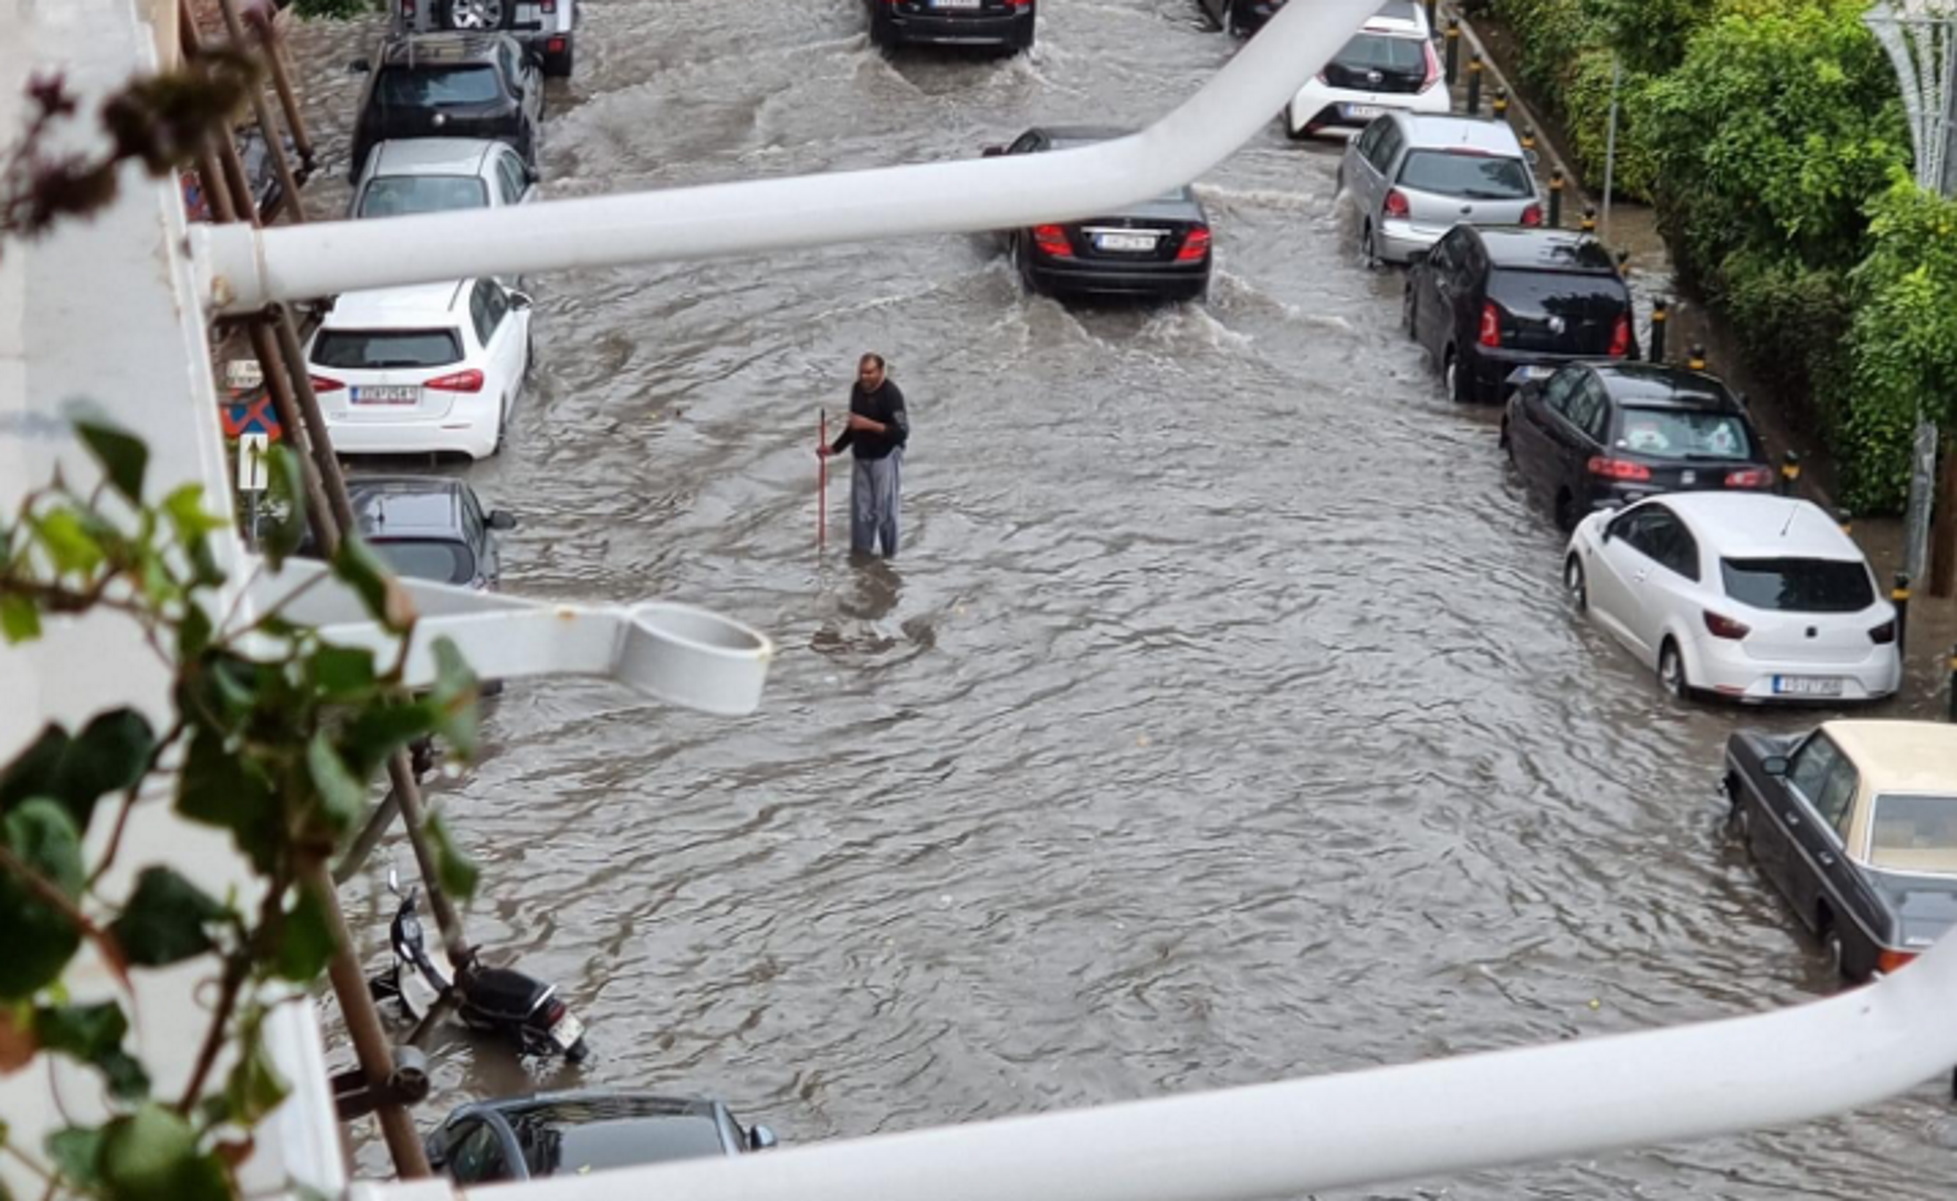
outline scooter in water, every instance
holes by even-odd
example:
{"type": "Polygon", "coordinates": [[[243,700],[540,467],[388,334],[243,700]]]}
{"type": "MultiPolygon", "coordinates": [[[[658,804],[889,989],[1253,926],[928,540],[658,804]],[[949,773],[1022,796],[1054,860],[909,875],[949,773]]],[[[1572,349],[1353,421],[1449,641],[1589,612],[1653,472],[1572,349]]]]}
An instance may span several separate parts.
{"type": "Polygon", "coordinates": [[[440,946],[430,954],[418,912],[418,889],[411,888],[403,895],[396,874],[390,871],[389,888],[401,900],[390,927],[391,966],[368,982],[376,999],[395,999],[417,1024],[417,1036],[441,1003],[452,999],[461,1020],[473,1029],[501,1034],[512,1039],[524,1054],[562,1054],[568,1063],[581,1063],[589,1054],[582,1023],[556,995],[556,987],[512,969],[480,967],[471,960],[456,966],[440,946]]]}

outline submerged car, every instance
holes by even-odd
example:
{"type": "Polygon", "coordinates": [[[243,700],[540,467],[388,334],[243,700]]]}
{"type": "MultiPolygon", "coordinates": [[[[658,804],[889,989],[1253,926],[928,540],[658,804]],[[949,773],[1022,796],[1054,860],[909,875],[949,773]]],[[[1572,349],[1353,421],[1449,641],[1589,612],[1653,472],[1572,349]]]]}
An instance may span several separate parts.
{"type": "Polygon", "coordinates": [[[426,1142],[430,1165],[460,1185],[588,1174],[595,1171],[689,1159],[736,1155],[773,1148],[777,1138],[767,1126],[743,1127],[720,1101],[589,1090],[473,1103],[456,1108],[426,1142]]]}
{"type": "Polygon", "coordinates": [[[1833,971],[1854,981],[1898,970],[1957,923],[1957,726],[1927,721],[1827,721],[1807,735],[1785,736],[1755,731],[1735,733],[1727,743],[1722,784],[1729,799],[1729,829],[1824,947],[1833,971]]]}
{"type": "Polygon", "coordinates": [[[1579,518],[1604,504],[1626,504],[1660,493],[1697,490],[1766,490],[1775,482],[1763,441],[1741,402],[1714,376],[1681,368],[1638,362],[1603,361],[1524,370],[1539,373],[1520,382],[1509,396],[1499,439],[1527,489],[1549,501],[1559,529],[1570,530],[1579,518]]]}
{"type": "Polygon", "coordinates": [[[1805,500],[1754,492],[1687,492],[1641,501],[1621,511],[1596,512],[1575,526],[1564,562],[1564,587],[1578,613],[1587,613],[1657,674],[1662,686],[1681,699],[1702,692],[1745,702],[1864,701],[1892,695],[1901,681],[1895,609],[1880,594],[1864,554],[1827,512],[1805,500]]]}
{"type": "Polygon", "coordinates": [[[957,47],[992,47],[1015,52],[1030,49],[1035,39],[1036,0],[865,0],[870,12],[870,42],[879,47],[890,48],[911,44],[957,47]]]}
{"type": "Polygon", "coordinates": [[[1516,133],[1502,120],[1390,111],[1378,117],[1347,145],[1337,173],[1337,190],[1349,194],[1358,214],[1362,257],[1368,262],[1407,263],[1458,225],[1539,227],[1544,220],[1535,178],[1516,133]]]}
{"type": "Polygon", "coordinates": [[[1363,127],[1391,108],[1431,114],[1449,114],[1452,104],[1439,55],[1434,48],[1423,7],[1413,0],[1388,0],[1377,13],[1287,105],[1284,117],[1288,134],[1294,138],[1306,138],[1325,130],[1350,130],[1363,127]]]}
{"type": "Polygon", "coordinates": [[[368,73],[353,134],[348,178],[356,180],[373,146],[385,140],[430,137],[492,138],[510,144],[534,174],[536,167],[543,101],[542,79],[535,59],[510,35],[497,33],[448,33],[388,38],[382,45],[377,63],[357,60],[352,69],[368,73]]]}
{"type": "Polygon", "coordinates": [[[1606,249],[1589,235],[1558,230],[1486,228],[1458,224],[1437,242],[1432,251],[1418,256],[1407,275],[1403,320],[1410,334],[1440,368],[1449,397],[1463,403],[1504,398],[1518,368],[1556,366],[1574,359],[1629,359],[1637,355],[1630,291],[1606,249]]]}
{"type": "MultiPolygon", "coordinates": [[[[1010,257],[1029,290],[1059,295],[1156,298],[1172,300],[1199,299],[1207,295],[1212,266],[1211,231],[1207,214],[1191,188],[1185,187],[1111,214],[1074,222],[1042,224],[1007,233],[1010,257]]],[[[1007,147],[985,147],[985,156],[1036,153],[1073,148],[1127,135],[1131,130],[1084,126],[1035,128],[1024,133],[1007,147]]]]}
{"type": "Polygon", "coordinates": [[[399,576],[492,591],[499,587],[501,559],[496,533],[516,528],[516,519],[504,509],[485,510],[472,487],[462,480],[437,476],[352,476],[345,482],[358,533],[399,576]]]}

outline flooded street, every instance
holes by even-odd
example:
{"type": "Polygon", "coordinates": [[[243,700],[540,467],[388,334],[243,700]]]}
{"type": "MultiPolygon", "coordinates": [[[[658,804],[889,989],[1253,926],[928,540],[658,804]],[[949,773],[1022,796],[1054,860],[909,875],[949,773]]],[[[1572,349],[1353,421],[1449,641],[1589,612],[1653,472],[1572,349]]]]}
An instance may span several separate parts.
{"type": "MultiPolygon", "coordinates": [[[[746,260],[582,272],[536,279],[538,371],[501,457],[454,471],[523,522],[504,542],[504,588],[533,597],[696,602],[759,626],[780,644],[761,712],[736,722],[663,708],[600,684],[515,685],[488,707],[486,755],[463,779],[430,787],[486,871],[469,934],[560,985],[592,1030],[590,1064],[517,1066],[504,1049],[445,1032],[431,1043],[438,1093],[417,1111],[425,1129],[466,1098],[592,1084],[712,1094],[795,1143],[1255,1082],[1760,1011],[1832,991],[1821,955],[1721,830],[1715,770],[1726,734],[1745,723],[1795,730],[1813,719],[1672,704],[1627,653],[1572,617],[1556,585],[1562,541],[1504,471],[1493,410],[1454,407],[1398,325],[1401,276],[1364,272],[1333,193],[1336,147],[1292,145],[1276,123],[1198,185],[1215,230],[1217,274],[1207,306],[1077,311],[1027,296],[989,238],[927,238],[746,260]],[[817,409],[843,410],[857,355],[880,350],[911,403],[904,556],[888,567],[847,563],[847,469],[832,472],[830,550],[814,552],[817,409]]],[[[1042,8],[1038,47],[1022,60],[883,59],[867,43],[859,0],[616,0],[585,7],[574,78],[549,85],[543,194],[559,196],[970,156],[1039,122],[1147,123],[1192,93],[1231,53],[1193,0],[1062,0],[1042,8]]],[[[1957,1126],[1944,1081],[1846,1121],[1350,1195],[1945,1198],[1957,1187],[1957,1126]]],[[[337,213],[368,25],[300,27],[294,40],[315,138],[328,157],[307,203],[337,213]]],[[[383,853],[345,898],[380,961],[388,912],[383,853]]],[[[386,1170],[376,1142],[359,1166],[386,1170]]]]}

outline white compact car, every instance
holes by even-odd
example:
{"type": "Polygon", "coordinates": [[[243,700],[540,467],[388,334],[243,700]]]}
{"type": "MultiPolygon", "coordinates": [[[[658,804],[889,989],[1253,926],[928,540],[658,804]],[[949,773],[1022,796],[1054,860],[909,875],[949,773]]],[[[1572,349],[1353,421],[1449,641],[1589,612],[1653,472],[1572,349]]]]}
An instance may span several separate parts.
{"type": "Polygon", "coordinates": [[[356,185],[347,215],[354,219],[400,216],[521,204],[532,199],[536,178],[514,149],[502,141],[455,138],[414,138],[383,141],[373,148],[356,185]]]}
{"type": "Polygon", "coordinates": [[[1389,0],[1286,107],[1284,118],[1290,137],[1303,139],[1323,131],[1354,131],[1390,109],[1442,115],[1450,113],[1451,101],[1440,58],[1433,45],[1424,10],[1416,0],[1389,0]]]}
{"type": "Polygon", "coordinates": [[[487,278],[349,293],[338,298],[308,346],[308,367],[335,450],[345,454],[409,454],[460,453],[479,460],[499,450],[529,367],[531,299],[487,278]]]}
{"type": "Polygon", "coordinates": [[[1750,702],[1872,700],[1893,694],[1902,680],[1894,608],[1883,598],[1864,555],[1830,515],[1808,501],[1759,493],[1677,493],[1590,515],[1575,528],[1565,561],[1563,583],[1577,610],[1588,612],[1658,674],[1663,686],[1681,698],[1700,691],[1750,702]]]}

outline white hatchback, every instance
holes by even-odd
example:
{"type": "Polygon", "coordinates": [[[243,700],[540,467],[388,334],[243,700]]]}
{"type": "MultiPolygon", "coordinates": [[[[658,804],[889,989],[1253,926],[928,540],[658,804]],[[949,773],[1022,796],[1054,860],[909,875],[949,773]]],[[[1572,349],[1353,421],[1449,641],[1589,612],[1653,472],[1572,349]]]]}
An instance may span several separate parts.
{"type": "Polygon", "coordinates": [[[1654,498],[1623,509],[1596,512],[1576,526],[1564,563],[1564,586],[1578,611],[1586,611],[1657,673],[1664,687],[1681,697],[1700,691],[1751,702],[1872,700],[1895,693],[1902,677],[1894,609],[1881,595],[1861,550],[1826,512],[1808,501],[1759,493],[1683,493],[1654,498]]]}
{"type": "Polygon", "coordinates": [[[352,219],[391,217],[512,205],[528,202],[534,195],[535,176],[515,150],[502,141],[458,138],[414,138],[382,140],[369,154],[347,212],[352,219]]]}
{"type": "Polygon", "coordinates": [[[308,367],[335,450],[347,454],[406,454],[461,453],[478,460],[498,451],[529,368],[531,299],[487,278],[349,293],[338,298],[308,346],[308,367]]]}
{"type": "Polygon", "coordinates": [[[1422,6],[1414,0],[1389,0],[1286,106],[1284,120],[1290,137],[1304,139],[1324,130],[1356,131],[1389,109],[1444,115],[1451,111],[1451,96],[1422,6]]]}

